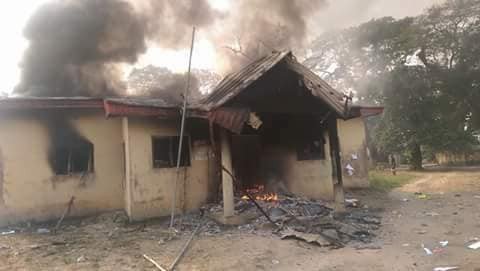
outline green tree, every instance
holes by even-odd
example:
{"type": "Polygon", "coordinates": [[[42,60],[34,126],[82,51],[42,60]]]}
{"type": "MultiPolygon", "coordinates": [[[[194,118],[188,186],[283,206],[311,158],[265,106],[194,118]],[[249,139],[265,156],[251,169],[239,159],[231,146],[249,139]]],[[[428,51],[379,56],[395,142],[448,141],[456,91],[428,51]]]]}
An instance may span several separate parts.
{"type": "Polygon", "coordinates": [[[442,114],[436,104],[437,100],[434,94],[431,90],[431,84],[425,70],[421,67],[416,67],[400,66],[389,73],[385,81],[383,94],[384,98],[385,112],[376,130],[376,138],[379,149],[385,153],[404,153],[409,161],[412,169],[418,170],[422,168],[422,156],[421,147],[427,145],[434,144],[437,139],[431,136],[437,133],[441,125],[439,117],[442,114]]]}
{"type": "Polygon", "coordinates": [[[448,110],[448,116],[451,125],[459,124],[462,128],[466,128],[472,131],[480,128],[480,111],[478,106],[480,99],[480,0],[450,0],[441,5],[434,6],[418,19],[418,24],[422,26],[422,31],[419,37],[421,41],[421,50],[418,56],[429,71],[429,76],[435,79],[437,90],[441,93],[440,97],[443,101],[442,106],[448,110]]]}
{"type": "Polygon", "coordinates": [[[389,17],[372,20],[359,26],[344,30],[324,34],[313,42],[311,56],[304,62],[340,90],[356,92],[358,102],[363,103],[385,105],[384,117],[372,120],[369,126],[375,126],[371,148],[375,148],[384,153],[404,153],[415,170],[421,168],[422,150],[461,152],[472,148],[473,140],[472,134],[480,127],[480,46],[480,0],[447,0],[444,4],[433,6],[421,15],[414,18],[394,19],[389,17]]]}

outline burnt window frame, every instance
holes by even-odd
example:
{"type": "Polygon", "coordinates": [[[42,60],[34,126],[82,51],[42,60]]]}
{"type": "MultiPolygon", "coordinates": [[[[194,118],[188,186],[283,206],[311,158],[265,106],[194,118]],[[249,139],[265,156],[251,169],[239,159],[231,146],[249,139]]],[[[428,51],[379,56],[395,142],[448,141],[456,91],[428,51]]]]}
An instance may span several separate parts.
{"type": "Polygon", "coordinates": [[[296,146],[296,151],[297,161],[317,161],[326,160],[326,141],[323,135],[319,135],[317,136],[311,136],[305,137],[298,139],[296,146]],[[314,151],[308,154],[303,150],[309,148],[313,150],[318,149],[318,151],[314,151]],[[320,143],[319,147],[314,146],[316,141],[320,143]]]}
{"type": "MultiPolygon", "coordinates": [[[[180,136],[179,135],[167,136],[158,136],[155,135],[151,137],[151,143],[152,156],[151,154],[152,162],[152,167],[155,169],[162,169],[175,168],[177,163],[177,159],[180,136]],[[156,160],[156,141],[168,141],[168,143],[164,142],[162,144],[168,144],[168,164],[162,164],[155,161],[167,161],[167,160],[156,160]],[[174,146],[175,140],[177,140],[177,147],[174,146]]],[[[182,153],[182,157],[180,165],[181,168],[190,167],[191,165],[191,158],[190,135],[184,135],[183,138],[182,153]]]]}
{"type": "Polygon", "coordinates": [[[68,176],[92,173],[94,172],[94,145],[90,143],[83,145],[77,145],[73,144],[55,146],[54,153],[55,160],[54,163],[53,171],[56,176],[68,176]],[[66,157],[67,161],[60,164],[59,159],[66,157]],[[88,156],[87,161],[79,161],[76,159],[82,159],[82,155],[84,159],[88,156]],[[88,153],[82,153],[86,150],[84,149],[88,149],[88,153]],[[80,165],[86,163],[86,165],[80,165]]]}

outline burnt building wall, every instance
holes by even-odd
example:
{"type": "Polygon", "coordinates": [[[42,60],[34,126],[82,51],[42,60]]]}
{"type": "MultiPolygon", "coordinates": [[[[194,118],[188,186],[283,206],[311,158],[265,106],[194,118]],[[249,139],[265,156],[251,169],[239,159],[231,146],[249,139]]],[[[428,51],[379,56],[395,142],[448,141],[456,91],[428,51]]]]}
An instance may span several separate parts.
{"type": "Polygon", "coordinates": [[[325,159],[303,160],[299,160],[297,150],[294,145],[286,144],[270,144],[262,146],[261,161],[261,173],[266,183],[267,188],[272,187],[273,190],[286,188],[287,192],[293,193],[299,196],[315,199],[332,200],[333,195],[332,167],[328,142],[328,137],[325,133],[325,159]]]}
{"type": "MultiPolygon", "coordinates": [[[[0,211],[0,225],[28,220],[47,220],[61,216],[70,198],[74,195],[75,199],[71,215],[75,216],[86,215],[108,210],[122,209],[124,205],[123,196],[124,167],[120,119],[106,119],[102,111],[76,112],[72,109],[67,112],[58,112],[54,114],[61,119],[63,123],[53,122],[50,115],[39,112],[3,112],[0,116],[0,141],[2,176],[0,211]],[[78,146],[84,149],[77,141],[90,143],[93,147],[92,157],[88,160],[92,165],[89,171],[82,171],[83,165],[70,165],[70,173],[63,172],[57,173],[52,163],[55,159],[52,151],[58,145],[78,146]],[[60,138],[56,137],[54,129],[62,129],[69,126],[70,132],[57,134],[60,138]]],[[[75,160],[70,153],[71,162],[75,160]]]]}
{"type": "MultiPolygon", "coordinates": [[[[253,137],[258,137],[259,144],[252,149],[258,149],[254,152],[243,145],[239,148],[246,151],[245,156],[251,157],[249,161],[254,163],[242,168],[248,168],[253,172],[252,168],[258,168],[258,173],[244,174],[237,172],[239,169],[237,160],[238,152],[233,145],[233,158],[236,176],[248,180],[240,180],[250,186],[253,181],[247,178],[253,178],[256,185],[264,185],[267,191],[277,193],[288,192],[314,199],[320,199],[329,200],[333,199],[332,165],[327,130],[316,117],[304,115],[258,113],[262,123],[258,130],[246,129],[247,138],[251,138],[249,142],[254,142],[253,137]]],[[[238,141],[233,135],[234,143],[238,141]]]]}

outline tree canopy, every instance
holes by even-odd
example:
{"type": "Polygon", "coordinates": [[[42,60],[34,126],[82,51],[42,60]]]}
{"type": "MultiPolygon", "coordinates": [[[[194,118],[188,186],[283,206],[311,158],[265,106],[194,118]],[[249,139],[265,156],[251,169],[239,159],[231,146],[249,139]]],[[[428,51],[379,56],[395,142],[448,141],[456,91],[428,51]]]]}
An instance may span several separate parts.
{"type": "Polygon", "coordinates": [[[312,43],[310,56],[305,60],[305,64],[313,69],[338,89],[347,92],[354,91],[356,95],[357,102],[385,106],[385,112],[380,119],[372,120],[371,147],[384,154],[393,153],[402,153],[408,158],[413,168],[421,168],[422,153],[443,151],[458,152],[468,151],[475,142],[473,135],[480,127],[480,27],[480,0],[447,0],[444,4],[432,6],[419,16],[396,19],[389,17],[375,19],[355,27],[323,34],[312,43]]]}

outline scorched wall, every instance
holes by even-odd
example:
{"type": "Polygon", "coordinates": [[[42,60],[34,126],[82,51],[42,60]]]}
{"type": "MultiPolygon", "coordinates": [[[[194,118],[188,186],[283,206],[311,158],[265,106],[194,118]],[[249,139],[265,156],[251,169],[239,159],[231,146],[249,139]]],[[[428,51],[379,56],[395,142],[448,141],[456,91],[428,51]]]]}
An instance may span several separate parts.
{"type": "Polygon", "coordinates": [[[91,142],[94,147],[93,172],[81,176],[80,174],[56,176],[52,169],[48,153],[51,146],[51,134],[49,130],[48,118],[37,112],[3,112],[0,116],[0,160],[1,170],[0,183],[0,225],[28,220],[47,220],[61,216],[69,201],[72,196],[76,198],[71,212],[72,216],[86,215],[103,211],[123,208],[123,192],[122,183],[124,178],[123,155],[120,119],[106,119],[103,112],[93,111],[79,113],[71,110],[67,112],[57,112],[82,136],[91,142]]]}

